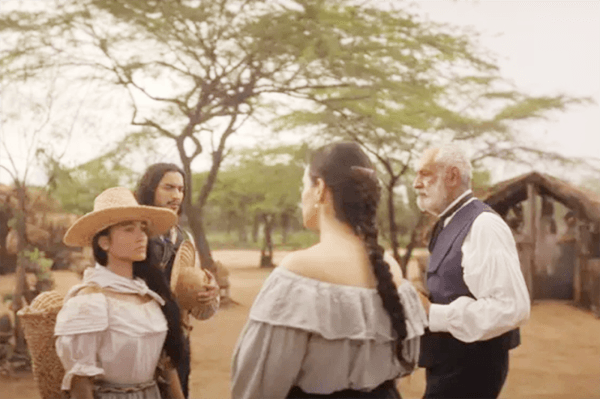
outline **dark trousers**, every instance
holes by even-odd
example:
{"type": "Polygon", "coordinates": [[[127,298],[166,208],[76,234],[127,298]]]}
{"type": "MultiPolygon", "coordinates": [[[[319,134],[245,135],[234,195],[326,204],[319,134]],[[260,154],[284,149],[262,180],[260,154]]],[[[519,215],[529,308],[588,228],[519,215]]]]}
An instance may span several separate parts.
{"type": "Polygon", "coordinates": [[[182,390],[185,398],[189,398],[189,377],[191,370],[190,338],[185,336],[183,342],[184,346],[183,351],[183,356],[178,366],[178,374],[180,381],[182,390]]]}
{"type": "Polygon", "coordinates": [[[444,362],[426,368],[426,391],[423,399],[443,398],[447,399],[462,398],[497,398],[506,380],[509,366],[509,356],[508,349],[496,347],[483,347],[476,350],[470,350],[462,356],[448,359],[444,362]]]}
{"type": "Polygon", "coordinates": [[[316,394],[306,393],[296,386],[291,389],[287,396],[287,399],[311,399],[326,398],[349,399],[401,399],[400,393],[399,393],[393,380],[388,380],[383,383],[371,391],[367,392],[348,389],[331,393],[332,394],[316,394]]]}

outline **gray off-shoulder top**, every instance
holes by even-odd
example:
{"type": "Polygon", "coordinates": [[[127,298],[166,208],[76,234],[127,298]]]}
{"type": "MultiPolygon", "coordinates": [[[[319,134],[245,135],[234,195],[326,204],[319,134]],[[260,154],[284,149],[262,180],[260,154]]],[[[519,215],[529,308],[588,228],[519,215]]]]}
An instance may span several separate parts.
{"type": "Polygon", "coordinates": [[[232,399],[246,399],[285,398],[292,386],[299,386],[305,393],[326,394],[345,389],[371,390],[385,381],[411,373],[416,365],[419,353],[419,339],[427,325],[427,318],[416,291],[410,283],[405,280],[397,289],[405,311],[406,318],[407,336],[403,343],[403,364],[395,356],[395,338],[390,319],[384,308],[376,289],[333,284],[302,276],[283,268],[276,268],[266,280],[251,309],[248,320],[235,348],[232,367],[232,399]]]}

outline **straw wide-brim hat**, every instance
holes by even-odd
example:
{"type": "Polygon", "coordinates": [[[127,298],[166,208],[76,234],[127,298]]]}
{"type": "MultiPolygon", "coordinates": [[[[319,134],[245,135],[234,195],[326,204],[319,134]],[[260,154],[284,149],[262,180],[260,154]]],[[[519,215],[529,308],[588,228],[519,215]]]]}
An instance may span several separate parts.
{"type": "Polygon", "coordinates": [[[95,235],[110,226],[127,221],[146,221],[148,225],[148,231],[150,235],[156,235],[164,233],[177,223],[177,214],[170,209],[158,207],[139,205],[131,191],[123,187],[114,187],[106,190],[95,198],[93,211],[79,218],[69,229],[64,236],[63,240],[66,245],[76,247],[90,246],[95,235]]]}
{"type": "Polygon", "coordinates": [[[197,299],[198,293],[206,290],[206,287],[210,281],[208,276],[201,268],[195,267],[196,254],[194,246],[190,240],[186,240],[180,246],[176,254],[173,264],[171,275],[170,287],[182,309],[191,311],[193,314],[199,305],[197,299]]]}
{"type": "Polygon", "coordinates": [[[20,310],[18,314],[22,322],[26,341],[32,360],[32,369],[38,389],[43,399],[58,399],[68,397],[60,390],[65,371],[55,349],[54,329],[57,315],[63,304],[63,296],[54,290],[42,292],[34,299],[31,304],[20,310]]]}

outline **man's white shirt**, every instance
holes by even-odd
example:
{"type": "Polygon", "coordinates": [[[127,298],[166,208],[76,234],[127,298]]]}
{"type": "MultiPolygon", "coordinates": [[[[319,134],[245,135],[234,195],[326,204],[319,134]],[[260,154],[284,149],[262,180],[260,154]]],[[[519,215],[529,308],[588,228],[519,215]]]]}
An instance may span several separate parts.
{"type": "MultiPolygon", "coordinates": [[[[431,332],[449,332],[460,341],[471,342],[486,340],[499,336],[521,325],[530,317],[530,297],[521,269],[515,242],[511,230],[499,215],[491,212],[482,212],[475,220],[462,245],[462,264],[464,281],[475,299],[463,295],[447,305],[431,304],[429,312],[429,327],[431,332]]],[[[447,211],[472,191],[468,189],[444,210],[447,211]]],[[[444,227],[449,224],[456,212],[445,220],[444,227]]],[[[474,198],[465,203],[463,207],[472,202],[474,198]]]]}

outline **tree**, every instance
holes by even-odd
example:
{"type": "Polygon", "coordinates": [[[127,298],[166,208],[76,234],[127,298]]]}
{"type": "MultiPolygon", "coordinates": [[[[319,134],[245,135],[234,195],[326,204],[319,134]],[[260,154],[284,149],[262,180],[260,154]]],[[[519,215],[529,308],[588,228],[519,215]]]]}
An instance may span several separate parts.
{"type": "Polygon", "coordinates": [[[396,189],[402,185],[410,191],[412,186],[410,177],[415,159],[425,148],[440,142],[452,140],[468,143],[473,152],[474,166],[479,167],[489,159],[524,162],[540,159],[565,162],[571,161],[538,146],[527,143],[523,127],[526,122],[544,117],[552,111],[561,111],[571,105],[585,103],[588,99],[570,97],[565,95],[533,97],[518,91],[502,79],[495,64],[467,34],[459,32],[455,27],[421,21],[399,10],[376,14],[382,24],[362,26],[370,40],[368,53],[363,53],[367,61],[385,58],[386,64],[379,74],[364,73],[362,77],[366,87],[360,90],[351,89],[353,94],[361,97],[362,101],[349,101],[347,95],[340,99],[340,93],[312,91],[312,98],[319,106],[294,112],[279,119],[279,129],[305,128],[309,125],[324,132],[327,139],[340,139],[356,141],[374,158],[381,173],[386,195],[387,226],[393,254],[404,270],[410,254],[400,258],[396,209],[396,189]],[[392,30],[385,21],[387,17],[405,15],[403,23],[392,30]]]}
{"type": "Polygon", "coordinates": [[[260,173],[261,178],[258,187],[263,193],[261,201],[253,205],[254,210],[262,219],[264,231],[264,240],[261,253],[260,267],[273,267],[273,251],[272,232],[278,217],[294,214],[300,201],[300,189],[302,185],[302,176],[304,168],[301,157],[289,156],[278,162],[272,159],[274,154],[267,154],[256,151],[253,162],[248,162],[249,166],[253,163],[252,167],[260,173]],[[266,162],[262,164],[255,162],[261,155],[266,162]],[[271,155],[271,160],[278,163],[270,164],[268,155],[271,155]]]}
{"type": "Polygon", "coordinates": [[[16,257],[9,254],[6,244],[10,229],[10,222],[13,218],[13,208],[10,203],[11,201],[11,197],[10,193],[2,193],[0,196],[0,274],[3,274],[13,270],[16,268],[16,257]]]}
{"type": "MultiPolygon", "coordinates": [[[[50,76],[48,85],[42,93],[46,94],[43,98],[31,92],[25,91],[21,85],[8,81],[3,74],[0,79],[2,93],[16,95],[16,100],[3,107],[0,123],[0,127],[2,134],[0,141],[0,151],[4,150],[6,158],[0,158],[0,169],[8,173],[12,182],[18,205],[12,211],[14,217],[11,221],[17,233],[17,258],[16,281],[13,298],[12,308],[15,315],[15,337],[16,341],[15,352],[20,353],[26,353],[26,345],[24,335],[17,312],[24,306],[23,299],[28,288],[26,278],[25,265],[27,261],[25,251],[28,245],[27,223],[28,219],[28,210],[36,201],[42,197],[43,189],[35,198],[31,198],[32,190],[28,190],[31,167],[36,166],[36,155],[39,149],[43,147],[51,131],[51,121],[57,96],[55,85],[56,81],[56,75],[50,76]],[[23,167],[18,163],[17,156],[21,157],[23,167]]],[[[7,195],[5,206],[10,206],[10,195],[7,195]]]]}
{"type": "Polygon", "coordinates": [[[597,195],[600,195],[600,184],[597,177],[597,173],[596,176],[591,176],[593,175],[586,176],[580,179],[579,184],[581,187],[597,195]]]}
{"type": "Polygon", "coordinates": [[[237,228],[245,230],[246,226],[258,219],[263,228],[263,244],[261,250],[261,267],[272,267],[273,251],[272,233],[277,221],[296,214],[300,200],[300,188],[302,184],[302,178],[307,150],[307,146],[280,146],[266,149],[252,149],[238,152],[223,169],[220,173],[210,200],[213,205],[219,207],[222,213],[233,216],[238,223],[237,228]]]}
{"type": "MultiPolygon", "coordinates": [[[[253,222],[253,216],[250,209],[252,204],[259,200],[260,193],[257,192],[249,181],[248,171],[236,165],[225,165],[220,172],[210,196],[207,207],[216,211],[211,213],[215,216],[215,223],[217,228],[222,228],[224,222],[228,234],[230,234],[232,229],[237,230],[238,242],[247,242],[248,238],[247,226],[253,222]]],[[[198,179],[206,179],[207,173],[202,173],[198,179]]],[[[206,220],[207,223],[212,221],[206,220]]]]}
{"type": "MultiPolygon", "coordinates": [[[[408,12],[396,9],[384,10],[374,2],[307,0],[172,0],[157,1],[121,0],[55,0],[54,7],[41,10],[13,12],[0,18],[0,31],[17,37],[3,54],[0,62],[11,66],[11,76],[22,77],[59,65],[77,76],[97,76],[129,96],[133,126],[152,130],[162,140],[170,140],[176,147],[189,180],[185,183],[199,195],[186,198],[185,208],[204,267],[212,268],[212,259],[203,226],[204,209],[226,154],[229,139],[249,118],[266,119],[270,114],[285,115],[299,109],[306,111],[298,121],[303,125],[315,123],[337,137],[346,137],[361,142],[378,160],[388,177],[386,185],[389,197],[422,144],[436,139],[439,132],[452,132],[462,139],[481,138],[488,155],[510,155],[506,148],[492,143],[512,135],[504,122],[540,115],[543,110],[563,107],[568,101],[564,97],[530,98],[504,88],[489,90],[497,80],[495,66],[475,52],[467,36],[449,33],[437,25],[423,22],[408,12]],[[206,152],[205,147],[209,148],[210,169],[200,190],[193,189],[191,176],[193,161],[206,152]],[[490,119],[477,116],[486,101],[505,101],[507,105],[490,119]]],[[[388,209],[394,253],[398,258],[393,198],[388,209]]]]}
{"type": "MultiPolygon", "coordinates": [[[[358,5],[351,1],[298,0],[294,1],[238,0],[124,1],[89,0],[57,0],[53,6],[40,10],[12,12],[0,19],[0,29],[15,38],[0,62],[12,66],[11,75],[19,78],[59,65],[75,76],[98,76],[130,96],[132,125],[152,130],[163,139],[170,140],[177,148],[184,169],[190,177],[192,163],[210,145],[211,168],[195,199],[187,198],[185,208],[204,267],[211,268],[212,259],[202,224],[204,209],[226,153],[228,139],[250,118],[266,118],[266,112],[285,113],[292,97],[301,108],[315,104],[352,104],[359,107],[375,94],[384,91],[392,95],[387,101],[397,102],[405,97],[400,90],[408,87],[405,82],[397,82],[388,89],[386,85],[394,80],[394,70],[424,68],[412,49],[420,41],[431,41],[430,50],[445,44],[428,33],[413,16],[401,11],[385,11],[368,4],[358,5]]],[[[187,186],[192,188],[192,180],[188,177],[187,186]]]]}
{"type": "Polygon", "coordinates": [[[15,317],[15,335],[16,343],[15,350],[19,353],[25,353],[26,349],[26,345],[23,331],[20,324],[20,320],[16,313],[23,307],[23,298],[27,285],[24,261],[24,251],[26,247],[27,240],[26,227],[26,192],[25,179],[21,179],[8,168],[1,166],[11,175],[17,196],[18,206],[15,217],[15,225],[18,237],[17,256],[17,263],[16,284],[13,297],[12,307],[15,317]]]}
{"type": "Polygon", "coordinates": [[[120,186],[125,186],[133,189],[139,177],[134,171],[124,165],[121,154],[116,154],[113,150],[82,164],[68,168],[52,159],[48,160],[46,167],[47,172],[50,177],[48,185],[48,192],[59,201],[63,210],[71,213],[82,214],[92,211],[95,198],[103,191],[111,187],[120,186]]]}

